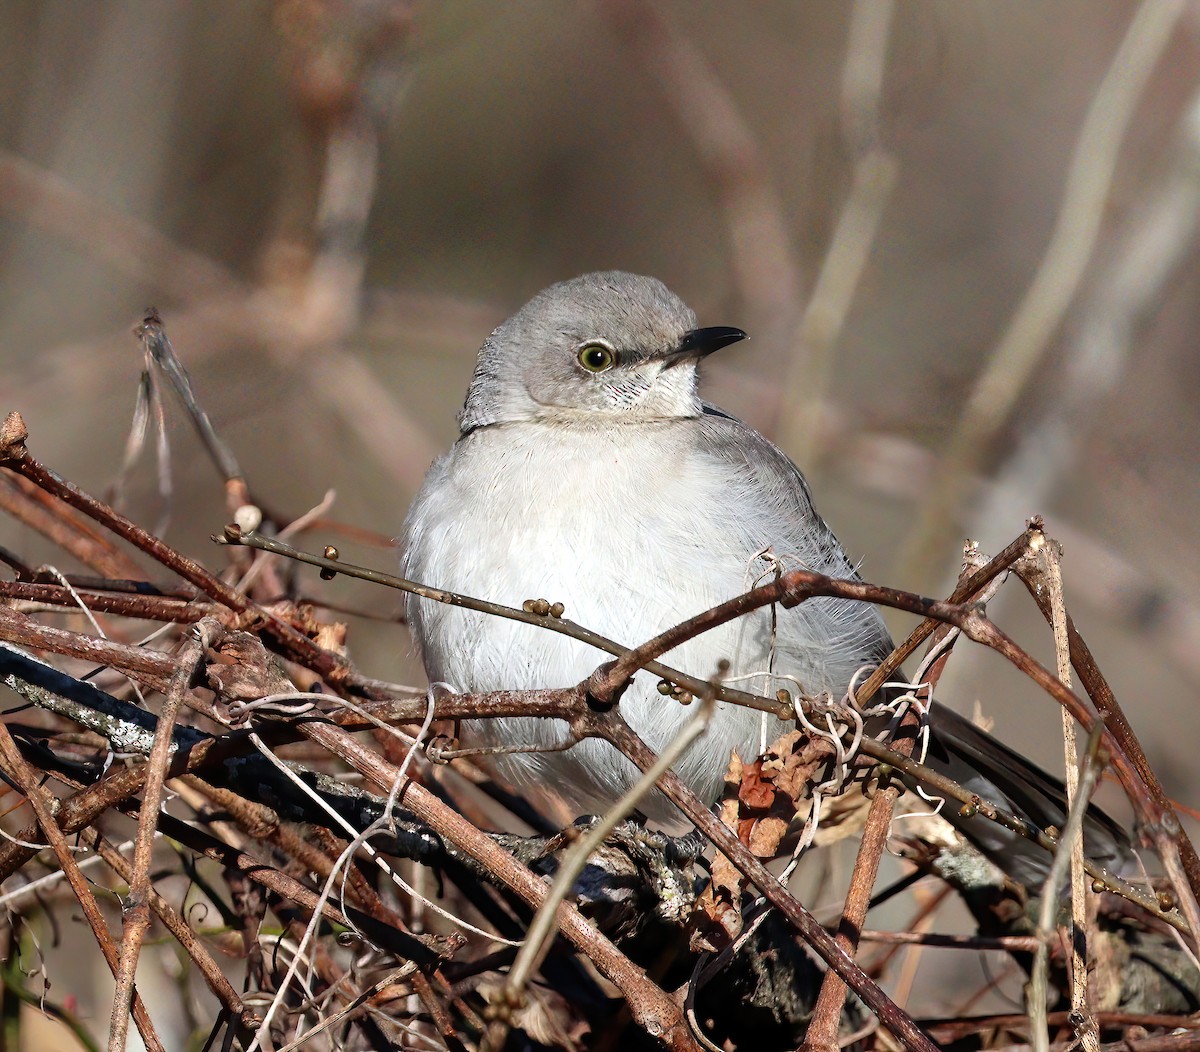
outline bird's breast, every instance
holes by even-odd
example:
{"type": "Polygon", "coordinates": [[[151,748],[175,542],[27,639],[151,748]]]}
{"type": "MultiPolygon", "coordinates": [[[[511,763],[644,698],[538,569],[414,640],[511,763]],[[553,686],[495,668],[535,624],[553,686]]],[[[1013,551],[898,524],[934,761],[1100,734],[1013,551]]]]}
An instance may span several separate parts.
{"type": "MultiPolygon", "coordinates": [[[[601,431],[523,426],[476,434],[456,448],[434,483],[421,494],[410,518],[409,576],[431,585],[518,607],[528,598],[564,603],[566,617],[626,645],[635,645],[682,620],[742,591],[747,583],[746,554],[710,513],[719,506],[725,484],[718,471],[697,462],[670,432],[638,437],[601,431]]],[[[499,624],[462,610],[423,603],[420,612],[428,652],[431,634],[458,635],[456,650],[469,641],[474,655],[457,661],[460,679],[469,671],[472,682],[457,684],[463,689],[500,689],[494,667],[501,665],[509,679],[504,688],[565,685],[555,677],[584,675],[604,658],[592,647],[518,623],[499,624]],[[510,681],[516,653],[527,656],[525,682],[510,681]]]]}

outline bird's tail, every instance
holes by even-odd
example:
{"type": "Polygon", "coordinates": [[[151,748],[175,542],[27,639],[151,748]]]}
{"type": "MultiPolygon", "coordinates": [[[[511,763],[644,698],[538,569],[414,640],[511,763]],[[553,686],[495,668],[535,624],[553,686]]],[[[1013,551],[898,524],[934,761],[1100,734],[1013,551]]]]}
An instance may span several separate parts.
{"type": "MultiPolygon", "coordinates": [[[[1066,821],[1067,804],[1064,784],[959,714],[935,701],[929,712],[930,743],[926,764],[973,792],[1043,830],[1052,825],[1061,831],[1066,821]]],[[[970,841],[1009,876],[1034,890],[1041,885],[1050,869],[1051,855],[1039,845],[981,816],[965,818],[956,807],[946,807],[942,814],[970,841]]],[[[1096,806],[1090,806],[1084,824],[1085,855],[1095,863],[1119,874],[1135,863],[1131,836],[1116,822],[1096,806]]]]}

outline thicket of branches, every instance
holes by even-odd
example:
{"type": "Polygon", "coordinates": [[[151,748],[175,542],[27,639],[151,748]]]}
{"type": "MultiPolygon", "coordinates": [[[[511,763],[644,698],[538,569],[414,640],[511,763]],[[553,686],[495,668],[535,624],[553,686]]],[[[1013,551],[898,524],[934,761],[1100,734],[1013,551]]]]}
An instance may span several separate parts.
{"type": "MultiPolygon", "coordinates": [[[[7,512],[43,533],[93,573],[69,576],[2,552],[14,579],[0,582],[0,676],[23,700],[0,726],[0,775],[33,816],[0,847],[0,879],[9,880],[9,993],[32,997],[22,973],[27,908],[74,897],[117,984],[108,1047],[123,1049],[131,1018],[148,1048],[165,1048],[135,984],[137,962],[151,930],[176,942],[218,1005],[205,1046],[256,1048],[504,1047],[510,1042],[572,1048],[645,1036],[677,1049],[758,1044],[836,1048],[849,1027],[863,1047],[1002,1046],[1012,1041],[1097,1043],[1118,1034],[1128,1047],[1161,1047],[1130,1033],[1193,1026],[1199,993],[1191,933],[1200,929],[1200,859],[1064,603],[1058,548],[1038,520],[994,559],[969,548],[958,587],[945,601],[794,570],[629,650],[571,622],[545,598],[511,609],[340,562],[335,545],[309,555],[278,539],[332,524],[265,519],[240,468],[201,410],[156,314],[137,330],[147,349],[147,415],[172,386],[225,477],[227,565],[215,571],[190,559],[36,460],[21,415],[9,414],[0,433],[1,499],[7,512]],[[553,689],[471,696],[409,689],[370,677],[347,658],[347,627],[333,620],[309,577],[280,564],[281,555],[317,567],[322,581],[344,574],[576,636],[598,648],[597,671],[585,682],[553,689]],[[1038,829],[911,759],[922,709],[961,635],[1001,653],[1063,707],[1069,770],[1075,768],[1075,723],[1089,734],[1065,829],[1038,829]],[[766,604],[794,605],[819,594],[859,598],[920,616],[920,624],[851,699],[761,697],[672,670],[657,659],[684,641],[766,604]],[[488,781],[455,739],[462,721],[528,714],[566,721],[572,737],[600,736],[633,760],[696,826],[691,837],[671,838],[628,819],[637,801],[564,830],[488,781]],[[1026,1016],[929,1019],[883,992],[902,944],[1006,951],[1029,975],[1026,1016]],[[753,764],[735,763],[718,817],[665,768],[698,735],[717,700],[797,717],[800,724],[753,764]],[[907,933],[863,932],[888,836],[897,836],[916,876],[933,875],[964,897],[980,925],[977,937],[926,933],[919,910],[907,933]],[[907,782],[980,822],[997,821],[1040,843],[1056,860],[1045,888],[1018,888],[945,827],[893,828],[894,807],[907,782]],[[1085,861],[1080,833],[1087,800],[1105,766],[1120,780],[1165,877],[1137,888],[1085,861]],[[861,837],[840,920],[826,929],[788,889],[786,878],[818,830],[861,837]],[[620,717],[619,691],[637,671],[660,676],[666,703],[696,703],[696,713],[673,746],[657,758],[620,717]],[[1023,581],[1054,634],[1058,669],[1045,669],[986,616],[985,603],[1009,573],[1023,581]],[[886,744],[861,735],[861,709],[927,639],[928,653],[886,744]],[[809,814],[782,875],[763,864],[780,855],[806,808],[809,814]],[[47,623],[69,610],[87,614],[88,631],[47,623]],[[183,900],[157,889],[176,870],[188,878],[183,900]],[[864,939],[890,948],[869,961],[853,959],[864,939]],[[101,903],[114,894],[120,905],[119,935],[101,903]],[[245,964],[240,991],[230,981],[229,955],[245,964]],[[1073,916],[1058,915],[1069,871],[1073,916]],[[108,877],[81,872],[91,856],[107,866],[108,877]],[[487,798],[511,812],[507,821],[480,808],[487,798]],[[493,833],[523,822],[534,834],[493,833]],[[202,900],[201,925],[187,916],[202,900]]],[[[198,1028],[207,1014],[187,995],[198,1028]]]]}

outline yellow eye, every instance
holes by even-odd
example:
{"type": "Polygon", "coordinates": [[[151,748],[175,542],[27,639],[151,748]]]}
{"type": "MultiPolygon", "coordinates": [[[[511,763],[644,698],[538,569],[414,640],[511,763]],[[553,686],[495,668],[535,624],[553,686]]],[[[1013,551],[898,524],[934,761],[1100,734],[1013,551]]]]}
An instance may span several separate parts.
{"type": "Polygon", "coordinates": [[[610,347],[604,344],[596,342],[591,342],[580,347],[577,355],[577,359],[582,368],[590,372],[598,373],[608,370],[617,364],[617,353],[610,347]]]}

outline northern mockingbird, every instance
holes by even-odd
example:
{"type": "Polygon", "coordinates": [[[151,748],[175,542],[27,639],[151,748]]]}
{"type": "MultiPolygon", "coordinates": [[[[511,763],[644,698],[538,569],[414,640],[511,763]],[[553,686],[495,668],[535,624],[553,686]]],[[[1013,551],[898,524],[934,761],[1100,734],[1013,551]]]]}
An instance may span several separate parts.
{"type": "MultiPolygon", "coordinates": [[[[816,510],[806,480],[787,456],[756,430],[697,397],[697,365],[709,354],[746,337],[739,328],[698,327],[695,314],[658,280],[621,272],[602,272],[555,284],[541,292],[484,341],[460,418],[461,435],[450,451],[433,465],[408,515],[405,576],[427,584],[514,606],[536,596],[562,602],[571,620],[631,646],[747,590],[779,569],[804,568],[834,577],[857,578],[854,565],[816,510]]],[[[700,678],[712,677],[722,657],[731,663],[725,682],[771,696],[778,690],[841,698],[855,672],[877,665],[893,645],[874,605],[837,598],[813,598],[792,609],[762,609],[682,644],[661,660],[700,678]]],[[[430,678],[467,693],[569,686],[586,678],[604,657],[583,642],[514,621],[410,597],[407,616],[430,678]]],[[[589,738],[564,751],[551,751],[566,735],[562,723],[531,717],[477,721],[475,743],[528,749],[495,758],[493,768],[516,790],[537,786],[581,810],[602,811],[634,782],[638,770],[607,743],[589,738]]],[[[1054,782],[963,719],[941,708],[934,715],[932,762],[1004,805],[1033,806],[999,790],[996,781],[1033,796],[1054,782]]],[[[706,733],[676,765],[676,772],[708,803],[718,797],[732,750],[749,761],[788,725],[741,706],[720,704],[706,733]]],[[[689,717],[689,710],[659,693],[655,676],[637,675],[619,703],[625,719],[654,750],[661,751],[689,717]]],[[[1034,859],[1018,879],[1034,877],[1049,857],[980,821],[984,849],[1034,859]]],[[[671,805],[657,793],[642,808],[652,818],[673,816],[671,805]]],[[[1063,820],[1052,804],[1032,816],[1041,823],[1063,820]]],[[[1113,845],[1090,845],[1102,855],[1113,845]]]]}

